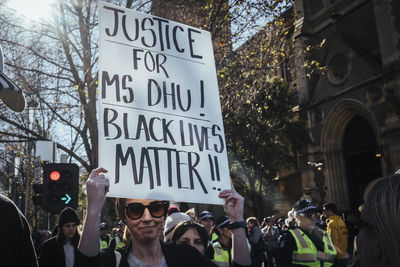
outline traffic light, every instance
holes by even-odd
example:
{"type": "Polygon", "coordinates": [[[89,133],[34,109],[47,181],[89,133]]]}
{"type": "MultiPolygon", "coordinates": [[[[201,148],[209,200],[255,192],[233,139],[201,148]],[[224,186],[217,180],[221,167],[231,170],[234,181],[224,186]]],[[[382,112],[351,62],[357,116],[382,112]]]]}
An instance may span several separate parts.
{"type": "Polygon", "coordinates": [[[34,184],[33,185],[33,191],[34,193],[32,197],[33,204],[36,206],[40,206],[42,202],[42,196],[43,188],[43,184],[40,184],[36,183],[34,184]]]}
{"type": "Polygon", "coordinates": [[[79,169],[77,165],[73,163],[51,163],[43,165],[43,182],[42,205],[43,210],[53,213],[58,213],[67,206],[76,209],[78,205],[79,179],[79,169]]]}

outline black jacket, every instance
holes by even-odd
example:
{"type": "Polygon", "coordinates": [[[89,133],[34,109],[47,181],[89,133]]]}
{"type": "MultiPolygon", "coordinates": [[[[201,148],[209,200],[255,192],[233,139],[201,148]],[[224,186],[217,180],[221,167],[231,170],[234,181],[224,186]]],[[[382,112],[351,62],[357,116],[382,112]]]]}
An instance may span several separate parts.
{"type": "Polygon", "coordinates": [[[30,230],[27,222],[25,218],[19,210],[11,200],[0,194],[0,209],[2,214],[0,222],[0,235],[1,239],[0,246],[1,255],[0,260],[0,266],[9,267],[37,267],[36,255],[33,246],[30,234],[30,230]]]}
{"type": "Polygon", "coordinates": [[[40,267],[55,267],[53,266],[61,267],[65,267],[65,257],[63,245],[58,243],[56,237],[52,237],[43,243],[39,249],[39,255],[38,259],[40,267]]]}
{"type": "MultiPolygon", "coordinates": [[[[215,267],[216,265],[202,255],[194,248],[189,245],[181,243],[170,243],[166,244],[161,241],[161,246],[163,254],[165,258],[167,265],[171,267],[215,267]]],[[[77,254],[75,259],[75,263],[74,267],[115,267],[116,264],[114,251],[110,249],[103,249],[99,255],[94,257],[88,257],[82,254],[77,249],[77,254]]],[[[122,256],[121,261],[119,267],[129,267],[127,259],[130,252],[131,246],[127,246],[119,250],[122,256]]],[[[241,265],[234,265],[239,267],[241,265]]]]}

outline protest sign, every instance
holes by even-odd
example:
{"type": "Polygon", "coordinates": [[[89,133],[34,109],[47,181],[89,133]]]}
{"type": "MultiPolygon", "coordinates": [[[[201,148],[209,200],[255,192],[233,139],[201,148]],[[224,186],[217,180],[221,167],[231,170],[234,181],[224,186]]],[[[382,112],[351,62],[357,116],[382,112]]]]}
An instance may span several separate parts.
{"type": "Polygon", "coordinates": [[[158,17],[99,1],[99,48],[100,52],[99,73],[99,165],[107,169],[110,180],[110,189],[107,195],[115,197],[130,197],[216,204],[223,203],[217,196],[220,191],[231,187],[215,66],[210,32],[158,17]]]}

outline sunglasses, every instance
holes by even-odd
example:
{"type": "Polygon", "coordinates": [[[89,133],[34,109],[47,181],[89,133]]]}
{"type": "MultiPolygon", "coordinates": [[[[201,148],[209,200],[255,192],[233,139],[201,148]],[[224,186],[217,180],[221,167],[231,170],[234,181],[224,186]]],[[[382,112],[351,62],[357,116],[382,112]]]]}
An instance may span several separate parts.
{"type": "Polygon", "coordinates": [[[130,219],[135,220],[140,219],[143,215],[146,208],[148,209],[152,217],[157,218],[163,217],[166,214],[168,203],[167,201],[158,201],[148,204],[150,205],[145,206],[140,203],[130,203],[125,205],[125,210],[126,214],[130,219]]]}

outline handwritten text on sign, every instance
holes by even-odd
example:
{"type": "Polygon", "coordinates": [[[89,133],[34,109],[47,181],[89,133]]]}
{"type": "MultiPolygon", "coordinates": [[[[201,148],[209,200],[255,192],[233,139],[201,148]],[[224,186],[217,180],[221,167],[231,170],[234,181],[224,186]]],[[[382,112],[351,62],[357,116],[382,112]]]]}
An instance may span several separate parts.
{"type": "Polygon", "coordinates": [[[99,78],[100,83],[99,126],[99,165],[109,170],[111,187],[108,196],[144,198],[218,204],[223,203],[217,196],[221,190],[230,188],[230,180],[214,60],[210,34],[205,31],[161,18],[100,2],[100,55],[99,78]]]}

